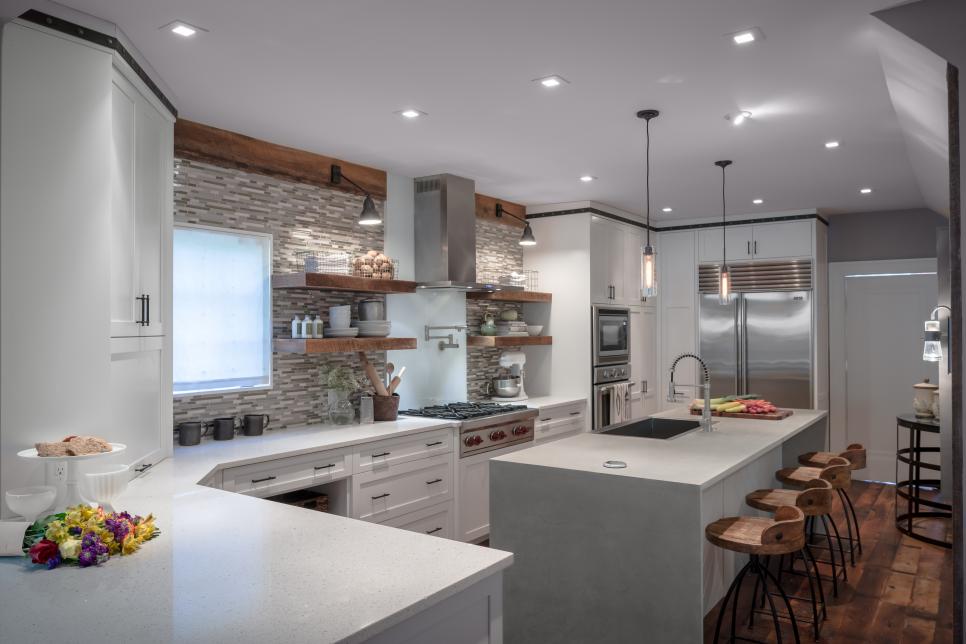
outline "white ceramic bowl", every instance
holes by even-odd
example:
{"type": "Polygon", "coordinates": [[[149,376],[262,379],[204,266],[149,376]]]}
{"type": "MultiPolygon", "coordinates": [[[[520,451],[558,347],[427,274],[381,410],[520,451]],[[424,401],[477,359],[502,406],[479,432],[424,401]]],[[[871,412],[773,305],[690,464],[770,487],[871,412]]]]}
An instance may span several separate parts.
{"type": "Polygon", "coordinates": [[[32,486],[8,490],[5,495],[7,506],[14,512],[23,517],[25,521],[33,522],[43,512],[51,507],[55,500],[57,491],[55,486],[32,486]]]}
{"type": "Polygon", "coordinates": [[[543,325],[527,325],[527,331],[530,336],[539,336],[543,329],[543,325]]]}
{"type": "Polygon", "coordinates": [[[346,329],[350,327],[351,313],[351,305],[342,305],[329,307],[329,324],[332,329],[346,329]]]}
{"type": "Polygon", "coordinates": [[[126,489],[130,479],[129,469],[127,465],[108,465],[100,472],[85,474],[83,481],[84,494],[85,498],[104,507],[105,511],[110,512],[114,510],[112,501],[126,489]]]}

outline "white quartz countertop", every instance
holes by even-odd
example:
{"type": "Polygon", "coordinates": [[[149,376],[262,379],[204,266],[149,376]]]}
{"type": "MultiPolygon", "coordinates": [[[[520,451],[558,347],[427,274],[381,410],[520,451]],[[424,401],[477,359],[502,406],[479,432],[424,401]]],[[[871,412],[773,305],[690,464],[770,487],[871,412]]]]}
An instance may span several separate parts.
{"type": "Polygon", "coordinates": [[[549,396],[537,396],[531,397],[522,404],[526,404],[527,406],[543,410],[570,404],[581,402],[586,404],[587,397],[571,396],[547,395],[549,396]]]}
{"type": "MultiPolygon", "coordinates": [[[[753,419],[715,418],[715,431],[710,433],[697,430],[666,440],[584,433],[495,458],[496,461],[575,470],[617,476],[623,476],[704,487],[710,486],[759,456],[779,445],[825,417],[827,412],[820,410],[794,410],[793,415],[780,421],[753,419]],[[628,467],[621,469],[604,468],[603,463],[609,460],[625,461],[628,467]]],[[[700,420],[685,408],[659,413],[657,417],[700,420]]]]}
{"type": "Polygon", "coordinates": [[[244,437],[180,449],[133,482],[115,506],[136,514],[154,514],[162,534],[131,557],[117,557],[100,566],[86,569],[63,567],[50,571],[19,558],[0,558],[0,641],[21,643],[62,641],[97,642],[131,639],[142,642],[360,642],[511,565],[513,554],[299,508],[201,486],[196,483],[217,468],[372,441],[451,426],[451,422],[403,417],[397,422],[339,428],[323,427],[270,431],[260,437],[244,437]]]}

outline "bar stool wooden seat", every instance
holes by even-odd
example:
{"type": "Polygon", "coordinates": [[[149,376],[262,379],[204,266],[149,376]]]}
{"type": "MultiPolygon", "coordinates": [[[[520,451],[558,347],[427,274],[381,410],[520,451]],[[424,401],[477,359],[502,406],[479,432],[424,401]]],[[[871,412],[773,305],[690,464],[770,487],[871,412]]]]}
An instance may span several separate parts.
{"type": "MultiPolygon", "coordinates": [[[[850,470],[855,471],[865,469],[867,465],[867,455],[866,450],[862,444],[855,443],[849,445],[845,451],[839,453],[831,452],[809,452],[799,456],[799,463],[804,466],[817,467],[825,467],[834,458],[843,458],[849,462],[850,470]]],[[[854,566],[854,554],[853,549],[857,548],[858,553],[862,555],[861,533],[856,513],[847,488],[842,488],[837,491],[843,506],[843,511],[848,522],[855,526],[855,543],[854,548],[850,535],[850,556],[854,566]]]]}
{"type": "MultiPolygon", "coordinates": [[[[832,545],[827,522],[832,507],[833,489],[831,483],[821,477],[808,482],[804,490],[782,489],[763,489],[746,494],[746,503],[751,507],[767,512],[774,513],[783,506],[794,506],[801,509],[806,518],[805,530],[807,534],[810,521],[817,517],[821,518],[825,527],[830,550],[832,545]]],[[[806,539],[801,551],[804,573],[795,569],[796,552],[791,554],[791,566],[788,572],[795,574],[804,574],[808,580],[812,613],[812,621],[815,639],[820,639],[821,625],[827,617],[827,608],[822,581],[817,562],[806,539]],[[812,575],[813,571],[818,590],[817,597],[812,575]],[[821,605],[821,616],[818,612],[821,605]]],[[[836,563],[833,551],[831,559],[831,577],[834,596],[838,595],[836,563]]],[[[779,561],[777,580],[781,583],[784,566],[784,554],[779,561]]],[[[789,596],[793,599],[806,600],[805,598],[789,596]]],[[[844,553],[842,553],[842,562],[844,567],[844,553]]]]}
{"type": "Polygon", "coordinates": [[[790,554],[802,549],[805,544],[804,522],[805,516],[802,510],[793,506],[782,506],[776,510],[774,518],[746,517],[729,517],[720,519],[706,526],[706,537],[710,543],[726,550],[750,555],[749,561],[739,572],[729,587],[720,607],[714,637],[715,644],[719,641],[724,614],[731,603],[731,626],[730,641],[736,641],[737,615],[737,605],[743,580],[750,573],[757,578],[756,591],[752,596],[752,611],[757,597],[757,583],[761,584],[769,605],[774,624],[777,642],[782,642],[779,614],[773,598],[773,593],[768,592],[769,585],[773,586],[782,598],[788,611],[796,644],[800,642],[797,622],[788,597],[775,577],[760,561],[761,556],[790,554]]]}

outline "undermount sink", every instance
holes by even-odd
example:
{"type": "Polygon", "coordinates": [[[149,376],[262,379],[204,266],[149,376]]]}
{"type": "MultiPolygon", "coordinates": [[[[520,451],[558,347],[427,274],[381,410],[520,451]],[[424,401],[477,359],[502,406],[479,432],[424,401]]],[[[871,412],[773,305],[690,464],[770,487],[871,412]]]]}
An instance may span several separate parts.
{"type": "Polygon", "coordinates": [[[696,421],[661,418],[648,418],[634,421],[599,433],[617,436],[628,436],[657,439],[670,439],[700,427],[700,423],[696,421]]]}

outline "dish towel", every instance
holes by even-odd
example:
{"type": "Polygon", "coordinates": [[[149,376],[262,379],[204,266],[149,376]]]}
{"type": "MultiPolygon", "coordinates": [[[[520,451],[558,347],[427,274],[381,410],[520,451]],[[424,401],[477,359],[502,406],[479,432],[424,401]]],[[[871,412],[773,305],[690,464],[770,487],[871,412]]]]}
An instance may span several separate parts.
{"type": "Polygon", "coordinates": [[[630,420],[630,407],[628,403],[629,389],[629,383],[620,383],[613,386],[610,404],[610,420],[611,424],[621,423],[630,420]]]}

